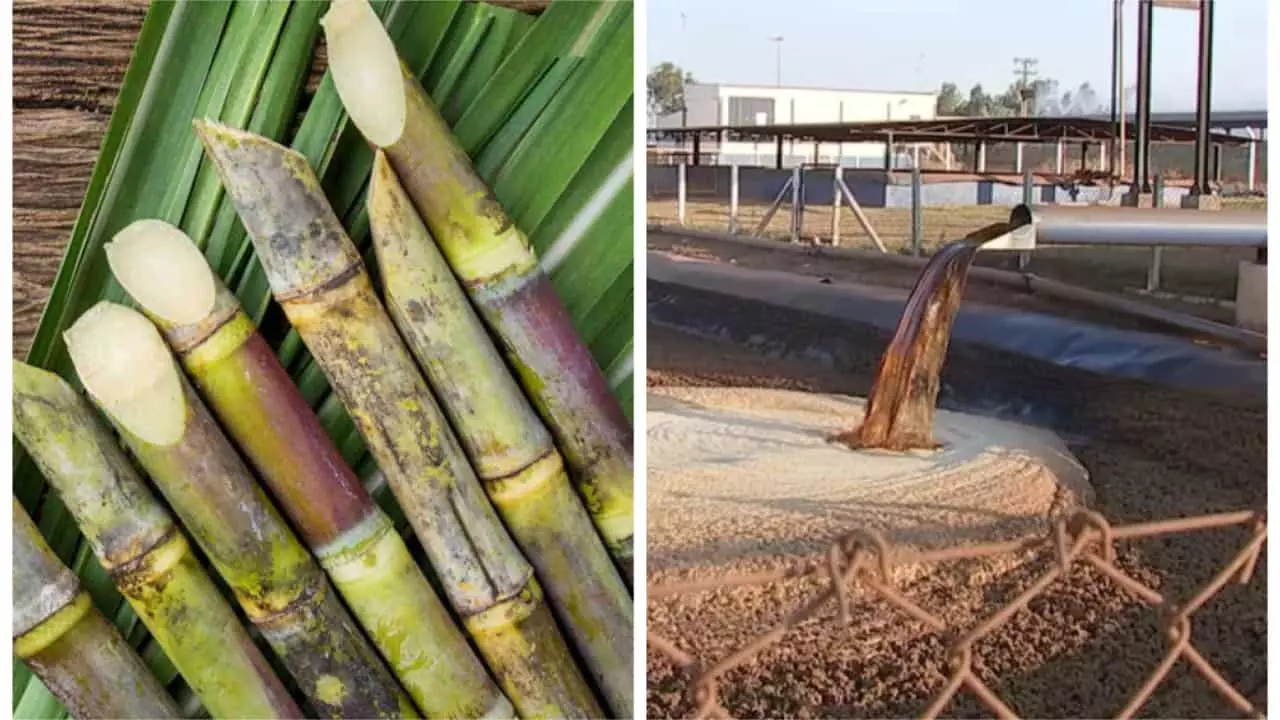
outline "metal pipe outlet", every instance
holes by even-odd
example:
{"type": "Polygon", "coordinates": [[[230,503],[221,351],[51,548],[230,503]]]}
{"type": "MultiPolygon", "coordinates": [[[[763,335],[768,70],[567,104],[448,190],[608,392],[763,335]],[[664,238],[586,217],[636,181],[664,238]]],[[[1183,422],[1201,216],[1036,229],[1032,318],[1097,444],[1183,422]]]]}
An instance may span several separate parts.
{"type": "Polygon", "coordinates": [[[1203,212],[1173,208],[1086,207],[1036,206],[1020,205],[1013,209],[1009,223],[1015,227],[1033,224],[1035,245],[1214,246],[1265,247],[1267,243],[1266,213],[1256,211],[1225,211],[1203,212]]]}

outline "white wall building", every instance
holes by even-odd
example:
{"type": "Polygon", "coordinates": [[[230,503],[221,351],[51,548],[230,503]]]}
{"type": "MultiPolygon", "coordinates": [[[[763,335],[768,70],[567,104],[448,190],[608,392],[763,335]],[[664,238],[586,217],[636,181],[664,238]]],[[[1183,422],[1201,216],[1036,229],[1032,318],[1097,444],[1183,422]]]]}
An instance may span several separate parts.
{"type": "MultiPolygon", "coordinates": [[[[734,125],[777,125],[931,119],[935,117],[937,92],[914,92],[711,84],[690,84],[685,87],[686,111],[657,118],[654,127],[662,128],[734,125]]],[[[784,166],[792,166],[802,162],[843,163],[849,166],[884,167],[884,145],[877,143],[824,143],[815,148],[814,144],[784,141],[784,166]]],[[[773,166],[776,160],[776,142],[728,142],[722,147],[703,141],[703,163],[758,165],[773,166]]]]}

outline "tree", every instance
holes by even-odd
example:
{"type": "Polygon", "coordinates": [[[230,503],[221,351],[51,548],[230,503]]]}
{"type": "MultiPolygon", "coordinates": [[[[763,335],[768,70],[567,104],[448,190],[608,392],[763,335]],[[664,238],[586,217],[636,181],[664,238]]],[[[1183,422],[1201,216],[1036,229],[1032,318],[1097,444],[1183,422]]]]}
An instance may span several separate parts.
{"type": "Polygon", "coordinates": [[[652,114],[659,117],[686,110],[684,91],[685,86],[694,82],[692,74],[684,71],[671,62],[663,62],[653,68],[646,78],[648,107],[652,114]]]}
{"type": "Polygon", "coordinates": [[[956,84],[947,82],[942,84],[936,103],[935,112],[938,116],[954,116],[963,115],[965,101],[959,92],[956,84]]]}

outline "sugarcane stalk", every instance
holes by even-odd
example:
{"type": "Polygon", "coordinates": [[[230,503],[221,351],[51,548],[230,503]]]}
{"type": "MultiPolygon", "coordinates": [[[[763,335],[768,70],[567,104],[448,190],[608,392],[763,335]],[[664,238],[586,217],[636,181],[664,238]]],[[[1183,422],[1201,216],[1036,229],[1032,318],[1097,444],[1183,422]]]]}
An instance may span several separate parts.
{"type": "Polygon", "coordinates": [[[423,545],[449,600],[521,717],[599,717],[601,713],[545,603],[532,570],[496,516],[438,405],[379,301],[357,251],[327,201],[305,157],[266,138],[201,120],[196,128],[250,236],[275,297],[349,413],[423,545]]]}
{"type": "Polygon", "coordinates": [[[247,457],[328,574],[349,607],[418,706],[429,717],[510,717],[514,710],[477,657],[411,556],[405,543],[348,466],[274,354],[232,294],[216,276],[196,246],[180,229],[159,220],[140,220],[118,233],[105,248],[114,275],[158,328],[228,434],[247,457]]]}
{"type": "Polygon", "coordinates": [[[416,710],[332,591],[328,580],[264,494],[179,369],[156,328],[138,312],[104,300],[80,317],[64,335],[73,365],[90,396],[111,421],[234,594],[251,621],[258,627],[316,711],[331,717],[417,717],[416,710]]]}
{"type": "Polygon", "coordinates": [[[13,501],[13,651],[75,718],[182,718],[180,710],[150,670],[119,633],[97,609],[73,572],[60,562],[16,497],[13,501]]]}
{"type": "Polygon", "coordinates": [[[616,718],[632,713],[632,604],[630,596],[572,486],[551,436],[521,391],[444,259],[440,254],[382,152],[376,152],[367,203],[372,237],[389,314],[417,359],[490,498],[536,572],[562,627],[581,655],[616,718]]]}
{"type": "Polygon", "coordinates": [[[390,38],[366,0],[336,0],[323,20],[330,66],[342,103],[365,138],[384,152],[459,280],[501,346],[524,388],[559,444],[584,502],[604,540],[626,574],[630,578],[633,529],[632,429],[621,407],[571,320],[524,234],[511,221],[479,176],[419,82],[405,69],[390,38]]]}
{"type": "Polygon", "coordinates": [[[14,362],[14,432],[75,519],[98,560],[206,709],[215,717],[302,717],[300,710],[189,547],[186,537],[140,478],[94,411],[65,381],[51,373],[20,362],[14,362]]]}

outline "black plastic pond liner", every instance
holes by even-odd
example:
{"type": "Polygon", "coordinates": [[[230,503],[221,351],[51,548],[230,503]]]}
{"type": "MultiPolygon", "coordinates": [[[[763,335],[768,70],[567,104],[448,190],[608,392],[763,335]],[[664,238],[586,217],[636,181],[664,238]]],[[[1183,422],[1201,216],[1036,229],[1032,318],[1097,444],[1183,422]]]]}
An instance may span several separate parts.
{"type": "MultiPolygon", "coordinates": [[[[1237,349],[1200,345],[1181,337],[1107,327],[1049,315],[965,302],[958,313],[952,335],[953,341],[980,345],[1059,365],[1111,376],[1143,380],[1172,387],[1229,394],[1266,395],[1266,361],[1237,349]]],[[[897,289],[861,285],[825,283],[816,278],[775,271],[749,269],[708,262],[674,260],[652,253],[648,254],[649,314],[651,321],[712,335],[724,335],[726,330],[704,316],[681,312],[680,288],[684,288],[755,301],[891,331],[899,322],[907,293],[897,289]]],[[[797,352],[810,355],[829,353],[818,345],[797,352]]],[[[757,328],[750,340],[765,344],[769,338],[757,328]]],[[[951,390],[944,386],[941,401],[946,401],[951,390]]]]}

